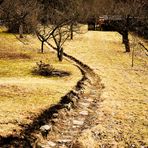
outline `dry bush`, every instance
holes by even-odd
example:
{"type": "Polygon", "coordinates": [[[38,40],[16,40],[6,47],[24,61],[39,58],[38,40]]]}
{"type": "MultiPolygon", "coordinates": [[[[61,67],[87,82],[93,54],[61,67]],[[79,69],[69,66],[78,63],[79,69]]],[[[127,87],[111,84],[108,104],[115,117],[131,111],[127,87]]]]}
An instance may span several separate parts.
{"type": "Polygon", "coordinates": [[[32,72],[35,74],[37,74],[43,76],[57,76],[62,77],[71,75],[70,74],[70,72],[68,72],[61,70],[56,70],[55,67],[54,69],[52,65],[44,63],[45,62],[40,61],[39,63],[36,63],[36,68],[35,66],[32,72]]]}
{"type": "Polygon", "coordinates": [[[43,63],[41,60],[39,63],[36,63],[36,67],[34,67],[33,72],[34,74],[38,74],[44,76],[48,76],[52,75],[52,71],[54,71],[54,69],[52,65],[43,63]]]}

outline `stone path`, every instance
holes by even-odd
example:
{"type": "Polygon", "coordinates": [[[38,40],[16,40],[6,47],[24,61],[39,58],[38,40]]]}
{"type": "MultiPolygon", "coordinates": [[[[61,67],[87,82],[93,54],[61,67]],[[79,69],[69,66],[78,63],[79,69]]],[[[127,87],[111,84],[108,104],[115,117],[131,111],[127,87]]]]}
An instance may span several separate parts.
{"type": "MultiPolygon", "coordinates": [[[[86,120],[90,114],[90,112],[94,112],[92,107],[90,106],[94,103],[95,103],[93,99],[92,98],[92,102],[88,103],[87,99],[85,100],[82,94],[81,99],[83,100],[79,100],[76,108],[72,109],[69,111],[66,110],[68,109],[64,109],[60,110],[59,115],[57,118],[58,119],[56,123],[53,126],[53,130],[48,133],[47,139],[44,139],[39,142],[38,145],[43,148],[58,147],[63,146],[67,147],[71,147],[73,143],[77,138],[77,135],[81,133],[82,129],[84,130],[85,129],[84,126],[88,128],[90,127],[85,125],[87,125],[87,124],[86,120]]],[[[90,93],[88,96],[89,97],[93,98],[90,93]]]]}
{"type": "Polygon", "coordinates": [[[96,107],[97,107],[100,100],[100,95],[102,87],[99,78],[91,70],[86,67],[79,64],[83,70],[87,78],[85,81],[85,85],[83,85],[83,90],[85,91],[79,91],[76,96],[73,97],[77,100],[75,100],[76,103],[71,104],[73,105],[67,104],[65,105],[66,107],[58,111],[49,122],[47,125],[53,125],[52,130],[48,132],[48,134],[46,138],[42,136],[40,132],[36,133],[36,135],[39,135],[35,147],[48,148],[53,148],[51,147],[58,148],[72,148],[75,143],[77,140],[78,135],[86,129],[90,128],[91,124],[91,118],[93,114],[95,114],[96,107]],[[52,122],[55,121],[56,119],[56,122],[52,122]]]}
{"type": "Polygon", "coordinates": [[[97,107],[99,106],[100,96],[102,88],[99,77],[94,73],[92,69],[75,58],[64,53],[67,58],[75,62],[76,66],[81,70],[83,77],[77,84],[75,88],[62,98],[60,103],[55,105],[56,106],[51,107],[37,118],[31,125],[26,126],[20,135],[16,135],[16,137],[9,137],[3,138],[0,144],[4,147],[11,147],[44,148],[70,148],[74,147],[78,137],[85,129],[89,129],[94,123],[95,112],[97,107]]]}

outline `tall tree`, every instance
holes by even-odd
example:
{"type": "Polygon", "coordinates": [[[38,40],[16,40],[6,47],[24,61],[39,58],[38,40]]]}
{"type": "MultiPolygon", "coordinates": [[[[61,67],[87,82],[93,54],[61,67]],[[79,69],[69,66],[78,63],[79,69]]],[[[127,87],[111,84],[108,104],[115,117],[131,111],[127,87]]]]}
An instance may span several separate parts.
{"type": "Polygon", "coordinates": [[[113,9],[112,12],[115,16],[116,13],[116,15],[120,15],[122,20],[118,23],[114,24],[116,27],[116,24],[118,28],[118,32],[122,35],[123,41],[122,41],[125,46],[126,52],[130,52],[130,47],[129,40],[128,35],[129,37],[129,32],[135,25],[138,21],[136,20],[142,21],[143,17],[145,17],[145,10],[144,8],[146,4],[146,1],[144,0],[138,1],[140,0],[119,0],[121,1],[117,0],[119,1],[115,1],[114,7],[114,11],[113,9]]]}
{"type": "Polygon", "coordinates": [[[35,26],[36,26],[38,18],[39,6],[37,0],[14,0],[4,0],[2,4],[0,5],[0,9],[1,17],[3,20],[5,24],[8,28],[9,32],[18,33],[18,32],[20,33],[20,37],[23,37],[23,32],[27,33],[32,31],[35,26]]]}
{"type": "Polygon", "coordinates": [[[93,2],[91,4],[89,0],[86,0],[88,5],[88,9],[90,13],[90,16],[92,16],[96,19],[97,18],[98,20],[99,16],[105,15],[108,16],[108,20],[110,27],[114,28],[117,31],[122,35],[123,41],[123,42],[125,45],[126,52],[130,52],[130,48],[129,39],[128,37],[130,29],[134,27],[138,21],[136,20],[140,20],[139,21],[143,19],[143,17],[148,17],[147,15],[148,1],[146,0],[93,0],[93,2]]]}

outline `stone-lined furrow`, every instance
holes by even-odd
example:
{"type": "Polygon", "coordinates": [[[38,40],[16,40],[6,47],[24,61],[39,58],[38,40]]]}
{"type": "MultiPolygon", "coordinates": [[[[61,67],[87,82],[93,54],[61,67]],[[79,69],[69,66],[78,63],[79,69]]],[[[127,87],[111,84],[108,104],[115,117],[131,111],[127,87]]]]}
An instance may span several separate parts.
{"type": "Polygon", "coordinates": [[[47,110],[44,111],[41,115],[37,117],[31,125],[24,126],[23,128],[23,132],[19,135],[12,136],[6,137],[0,137],[0,147],[28,147],[26,148],[33,147],[59,147],[62,145],[66,147],[72,147],[76,140],[78,134],[80,134],[84,129],[89,128],[87,119],[90,119],[89,115],[91,115],[94,111],[92,107],[96,100],[97,97],[97,101],[98,100],[102,88],[99,77],[96,75],[90,67],[73,57],[65,53],[64,52],[64,56],[71,60],[75,62],[77,67],[81,70],[82,74],[82,78],[77,84],[73,90],[72,90],[63,97],[62,97],[60,102],[58,104],[51,107],[47,110]],[[43,125],[52,125],[52,129],[49,133],[47,137],[48,138],[43,138],[39,129],[43,125]]]}
{"type": "Polygon", "coordinates": [[[33,135],[32,135],[35,131],[39,131],[40,127],[45,124],[49,123],[54,117],[54,114],[57,113],[58,113],[58,111],[66,107],[65,106],[65,105],[73,101],[69,98],[71,98],[76,96],[79,97],[79,94],[82,92],[83,88],[83,83],[88,79],[86,76],[84,71],[78,66],[82,74],[82,77],[77,83],[73,90],[69,91],[66,95],[61,98],[61,101],[57,104],[52,106],[48,109],[42,112],[38,117],[34,119],[33,123],[30,125],[20,125],[22,128],[22,133],[21,133],[18,135],[12,135],[5,137],[1,137],[0,135],[0,147],[4,148],[8,148],[12,146],[15,148],[16,147],[24,147],[31,148],[34,143],[35,143],[36,139],[37,138],[33,135]]]}
{"type": "Polygon", "coordinates": [[[78,135],[86,129],[89,129],[91,125],[90,122],[91,117],[95,114],[96,106],[96,102],[97,104],[100,100],[100,95],[102,87],[99,77],[96,75],[90,67],[73,57],[65,53],[64,52],[64,56],[71,60],[75,62],[80,69],[83,75],[83,80],[79,82],[78,81],[80,88],[78,91],[76,86],[75,91],[75,95],[71,94],[71,91],[68,95],[64,96],[68,99],[65,100],[69,99],[69,102],[65,102],[63,99],[65,108],[64,108],[60,110],[55,114],[54,113],[54,118],[47,123],[47,125],[52,125],[52,129],[49,132],[46,138],[43,138],[40,133],[41,132],[37,132],[36,135],[38,135],[38,138],[36,142],[34,147],[50,148],[51,147],[57,148],[61,147],[64,148],[78,147],[78,144],[76,147],[77,141],[77,139],[78,135]]]}

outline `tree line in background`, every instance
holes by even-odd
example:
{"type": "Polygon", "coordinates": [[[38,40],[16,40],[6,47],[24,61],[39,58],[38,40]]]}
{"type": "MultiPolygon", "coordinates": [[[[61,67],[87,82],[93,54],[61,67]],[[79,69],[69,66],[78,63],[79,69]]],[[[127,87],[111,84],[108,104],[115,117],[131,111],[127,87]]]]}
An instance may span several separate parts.
{"type": "Polygon", "coordinates": [[[86,23],[92,18],[96,20],[101,16],[105,15],[114,17],[115,19],[108,21],[108,25],[113,28],[121,34],[125,45],[126,52],[130,52],[130,48],[128,36],[130,30],[135,26],[139,29],[141,23],[148,25],[147,19],[148,15],[148,0],[55,0],[0,0],[0,18],[4,25],[7,27],[9,32],[15,33],[19,33],[21,38],[23,37],[23,33],[36,33],[37,37],[41,42],[41,53],[44,49],[44,43],[47,42],[53,48],[57,50],[57,57],[61,62],[63,58],[63,45],[68,38],[73,39],[73,32],[79,30],[79,23],[86,23]],[[50,40],[54,41],[54,44],[51,44],[50,40]],[[118,15],[122,19],[117,19],[118,15]]]}

